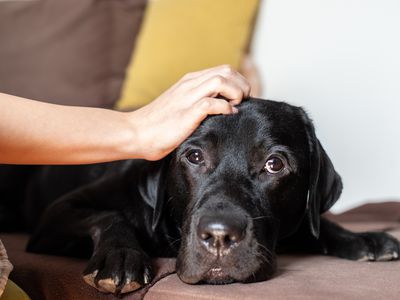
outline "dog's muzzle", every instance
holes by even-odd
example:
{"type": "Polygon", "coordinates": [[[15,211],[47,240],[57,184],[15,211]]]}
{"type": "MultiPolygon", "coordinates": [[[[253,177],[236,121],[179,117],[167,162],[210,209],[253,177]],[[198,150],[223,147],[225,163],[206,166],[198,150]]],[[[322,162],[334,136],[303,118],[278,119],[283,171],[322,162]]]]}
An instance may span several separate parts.
{"type": "Polygon", "coordinates": [[[188,235],[183,239],[177,261],[177,272],[182,281],[189,283],[198,283],[223,284],[235,282],[250,282],[264,280],[270,272],[259,272],[268,268],[272,269],[273,262],[272,257],[265,252],[269,245],[262,245],[256,236],[255,231],[260,232],[260,230],[255,230],[252,218],[244,209],[236,205],[229,199],[213,199],[195,209],[195,213],[187,221],[188,235]],[[266,260],[267,255],[272,260],[266,260]]]}

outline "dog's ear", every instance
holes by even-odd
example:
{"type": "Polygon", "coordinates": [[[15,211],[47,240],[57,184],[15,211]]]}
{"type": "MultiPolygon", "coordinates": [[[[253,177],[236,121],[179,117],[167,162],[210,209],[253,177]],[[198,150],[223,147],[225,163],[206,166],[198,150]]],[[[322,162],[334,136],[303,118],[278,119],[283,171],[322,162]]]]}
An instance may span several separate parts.
{"type": "Polygon", "coordinates": [[[335,170],[331,161],[316,136],[314,127],[312,122],[304,111],[302,109],[303,118],[309,146],[309,158],[310,168],[309,185],[307,199],[307,214],[309,219],[311,232],[317,238],[319,237],[320,221],[320,215],[330,209],[340,196],[342,189],[342,182],[340,176],[335,170]]]}
{"type": "Polygon", "coordinates": [[[151,222],[152,230],[155,231],[160,221],[164,205],[166,201],[166,178],[169,162],[169,158],[167,157],[162,160],[154,162],[148,162],[141,172],[138,184],[138,190],[145,203],[146,203],[153,208],[153,213],[151,222]]]}

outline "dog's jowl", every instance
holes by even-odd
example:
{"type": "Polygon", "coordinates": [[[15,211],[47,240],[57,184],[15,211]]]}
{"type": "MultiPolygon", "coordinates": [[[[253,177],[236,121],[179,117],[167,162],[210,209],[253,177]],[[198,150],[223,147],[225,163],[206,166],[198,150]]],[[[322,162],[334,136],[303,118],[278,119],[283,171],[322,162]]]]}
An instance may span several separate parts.
{"type": "MultiPolygon", "coordinates": [[[[280,251],[298,251],[331,255],[354,260],[397,260],[399,253],[399,242],[386,233],[352,233],[319,216],[332,206],[340,196],[342,183],[329,158],[315,135],[313,124],[302,109],[282,102],[250,99],[241,104],[237,115],[210,117],[175,151],[161,161],[153,162],[134,160],[86,166],[17,167],[0,166],[0,177],[8,179],[0,187],[3,196],[1,206],[10,210],[8,216],[22,214],[29,227],[36,228],[28,245],[28,251],[61,255],[86,256],[90,258],[83,273],[85,281],[103,292],[126,293],[151,282],[150,258],[158,256],[177,256],[177,275],[186,283],[224,284],[234,282],[252,282],[265,280],[273,276],[276,268],[276,253],[280,251]],[[10,205],[6,199],[16,199],[26,207],[39,207],[33,212],[22,212],[18,210],[19,205],[10,205]]],[[[11,218],[2,218],[0,225],[12,229],[11,218]]]]}

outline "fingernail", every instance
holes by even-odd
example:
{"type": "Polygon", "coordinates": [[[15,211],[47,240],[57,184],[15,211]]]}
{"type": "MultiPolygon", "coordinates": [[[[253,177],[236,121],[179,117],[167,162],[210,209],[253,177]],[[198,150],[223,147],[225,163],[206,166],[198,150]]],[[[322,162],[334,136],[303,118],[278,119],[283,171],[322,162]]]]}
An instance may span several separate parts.
{"type": "Polygon", "coordinates": [[[232,107],[232,112],[233,114],[237,114],[239,111],[236,107],[232,107]]]}

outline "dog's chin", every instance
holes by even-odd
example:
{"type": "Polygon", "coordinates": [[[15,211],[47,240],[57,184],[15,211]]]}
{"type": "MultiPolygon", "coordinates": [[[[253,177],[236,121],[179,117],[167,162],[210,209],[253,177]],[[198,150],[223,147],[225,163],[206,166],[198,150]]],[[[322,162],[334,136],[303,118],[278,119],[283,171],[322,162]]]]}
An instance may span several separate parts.
{"type": "Polygon", "coordinates": [[[182,281],[189,284],[204,284],[221,285],[233,283],[238,282],[245,283],[249,283],[263,281],[270,279],[274,274],[276,269],[275,264],[271,265],[267,264],[262,266],[257,270],[252,272],[243,270],[241,272],[237,270],[233,270],[219,266],[215,266],[208,269],[202,271],[196,270],[192,272],[182,271],[178,270],[177,274],[182,281]]]}
{"type": "Polygon", "coordinates": [[[199,282],[202,283],[218,285],[221,284],[227,284],[235,282],[236,280],[229,275],[220,267],[213,267],[207,272],[199,282]]]}

